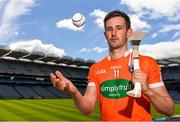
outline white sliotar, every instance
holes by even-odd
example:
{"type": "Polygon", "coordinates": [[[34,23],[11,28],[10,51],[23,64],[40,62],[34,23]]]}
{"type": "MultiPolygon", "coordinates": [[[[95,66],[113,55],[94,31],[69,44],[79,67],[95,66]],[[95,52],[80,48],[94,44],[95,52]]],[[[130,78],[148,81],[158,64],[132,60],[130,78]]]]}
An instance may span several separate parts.
{"type": "Polygon", "coordinates": [[[72,18],[72,21],[73,25],[74,25],[79,28],[80,27],[82,27],[85,23],[86,19],[84,15],[78,12],[79,13],[75,13],[72,18]]]}

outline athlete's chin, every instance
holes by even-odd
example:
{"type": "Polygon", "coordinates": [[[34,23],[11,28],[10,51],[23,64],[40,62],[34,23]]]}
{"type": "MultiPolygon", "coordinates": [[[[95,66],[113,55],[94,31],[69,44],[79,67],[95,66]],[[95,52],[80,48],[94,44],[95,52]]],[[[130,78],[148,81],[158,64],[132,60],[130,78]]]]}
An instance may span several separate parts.
{"type": "Polygon", "coordinates": [[[113,50],[121,48],[121,46],[119,45],[110,45],[110,50],[113,50]]]}

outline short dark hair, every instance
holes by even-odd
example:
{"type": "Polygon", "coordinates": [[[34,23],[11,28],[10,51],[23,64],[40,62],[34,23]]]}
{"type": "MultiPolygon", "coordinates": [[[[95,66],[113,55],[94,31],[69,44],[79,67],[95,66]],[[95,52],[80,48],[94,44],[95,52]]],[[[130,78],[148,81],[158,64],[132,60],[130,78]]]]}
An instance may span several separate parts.
{"type": "Polygon", "coordinates": [[[115,10],[110,12],[105,16],[104,21],[104,26],[106,30],[106,24],[107,20],[108,20],[114,17],[123,17],[125,19],[126,23],[126,27],[127,29],[131,28],[131,23],[130,18],[127,14],[122,11],[118,10],[115,10]]]}

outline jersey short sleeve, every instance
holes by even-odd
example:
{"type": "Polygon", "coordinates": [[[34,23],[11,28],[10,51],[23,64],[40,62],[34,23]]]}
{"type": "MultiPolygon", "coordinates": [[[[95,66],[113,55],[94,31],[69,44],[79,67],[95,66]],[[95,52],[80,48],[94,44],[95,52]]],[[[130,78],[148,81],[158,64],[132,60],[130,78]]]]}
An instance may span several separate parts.
{"type": "Polygon", "coordinates": [[[163,84],[161,73],[161,69],[154,59],[151,59],[150,64],[150,66],[149,71],[150,69],[148,76],[149,87],[152,88],[159,87],[160,86],[164,86],[164,82],[163,84]]]}
{"type": "Polygon", "coordinates": [[[90,85],[94,86],[95,84],[96,79],[95,78],[95,72],[96,74],[95,69],[95,64],[93,64],[90,68],[89,73],[87,79],[88,77],[88,87],[90,85]]]}

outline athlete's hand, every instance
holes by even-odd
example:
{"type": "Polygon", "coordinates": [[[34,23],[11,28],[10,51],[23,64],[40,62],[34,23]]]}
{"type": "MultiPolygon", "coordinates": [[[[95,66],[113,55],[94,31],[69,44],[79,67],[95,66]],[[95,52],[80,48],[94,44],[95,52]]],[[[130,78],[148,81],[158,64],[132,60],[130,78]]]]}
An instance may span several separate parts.
{"type": "Polygon", "coordinates": [[[50,74],[51,81],[54,87],[58,88],[59,90],[64,91],[71,94],[72,95],[76,92],[77,88],[73,85],[71,81],[64,77],[60,71],[56,71],[55,74],[51,73],[50,74]]]}
{"type": "Polygon", "coordinates": [[[135,70],[132,77],[132,81],[133,83],[138,82],[142,83],[141,84],[142,91],[145,92],[149,91],[149,86],[147,82],[147,74],[146,74],[140,70],[136,69],[138,70],[135,70]]]}

